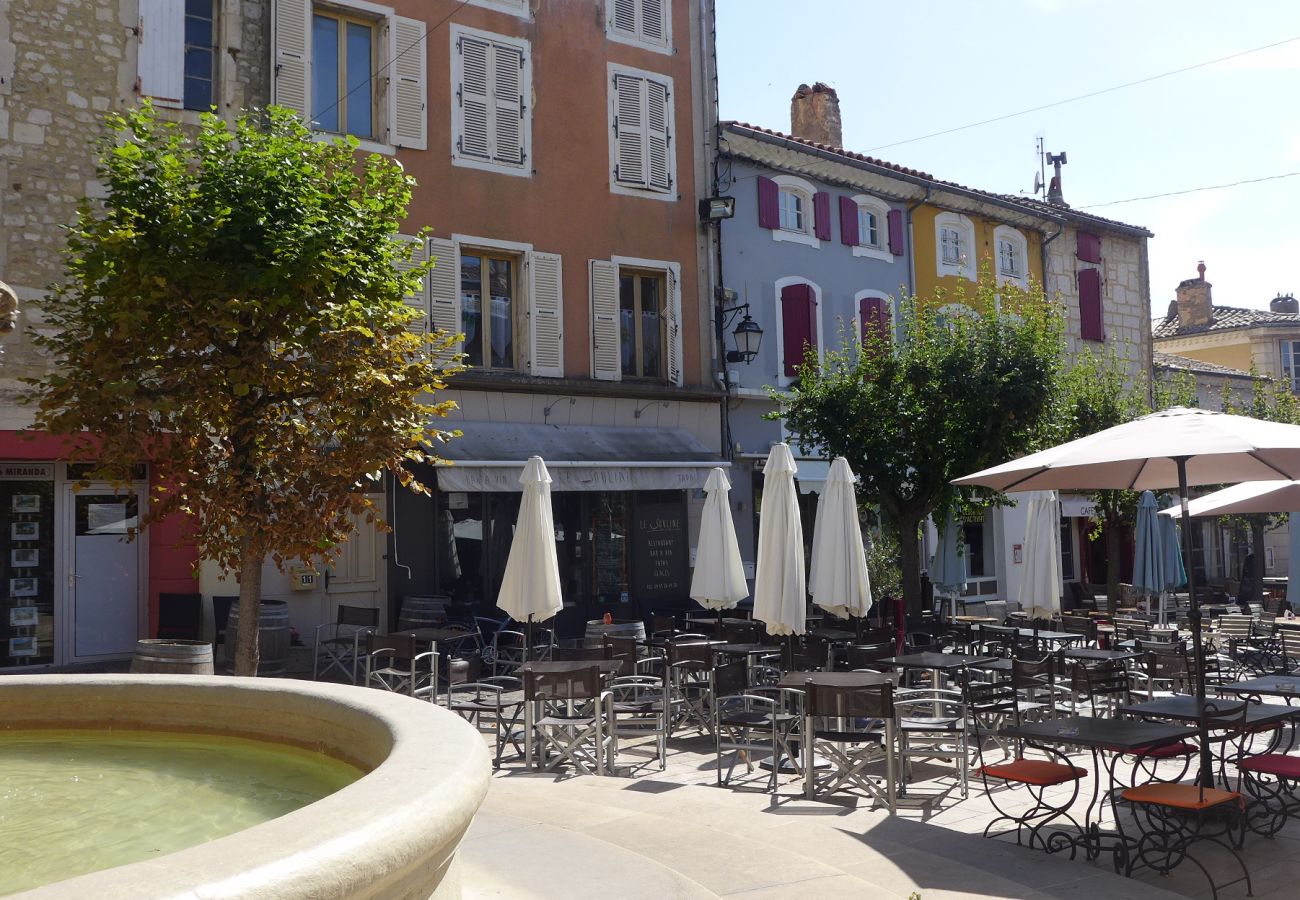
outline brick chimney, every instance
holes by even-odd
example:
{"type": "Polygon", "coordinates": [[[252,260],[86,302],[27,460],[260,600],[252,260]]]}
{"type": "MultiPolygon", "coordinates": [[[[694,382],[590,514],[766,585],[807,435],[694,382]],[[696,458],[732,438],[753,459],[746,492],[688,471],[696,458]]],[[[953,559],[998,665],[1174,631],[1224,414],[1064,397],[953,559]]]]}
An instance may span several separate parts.
{"type": "Polygon", "coordinates": [[[818,81],[812,87],[802,83],[793,96],[791,102],[791,134],[796,137],[838,148],[843,146],[841,118],[838,97],[835,89],[818,81]]]}
{"type": "Polygon", "coordinates": [[[1208,326],[1213,320],[1213,307],[1211,295],[1212,285],[1205,280],[1205,265],[1202,260],[1198,265],[1198,278],[1183,280],[1176,289],[1176,301],[1180,329],[1208,326]]]}

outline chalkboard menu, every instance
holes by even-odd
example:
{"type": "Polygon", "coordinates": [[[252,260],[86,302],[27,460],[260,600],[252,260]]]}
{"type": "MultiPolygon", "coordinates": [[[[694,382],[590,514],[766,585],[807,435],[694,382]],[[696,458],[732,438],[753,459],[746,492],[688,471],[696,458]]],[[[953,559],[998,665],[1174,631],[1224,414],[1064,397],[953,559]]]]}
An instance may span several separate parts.
{"type": "MultiPolygon", "coordinates": [[[[0,668],[52,663],[54,655],[53,571],[54,567],[54,488],[51,480],[21,480],[23,472],[16,467],[13,474],[0,474],[0,589],[3,593],[0,597],[0,668]]],[[[48,464],[33,464],[34,475],[40,469],[48,464]]]]}
{"type": "Polygon", "coordinates": [[[643,502],[635,505],[635,539],[633,545],[633,569],[636,582],[634,592],[638,600],[682,597],[688,590],[689,549],[685,505],[681,500],[663,502],[643,502]]]}

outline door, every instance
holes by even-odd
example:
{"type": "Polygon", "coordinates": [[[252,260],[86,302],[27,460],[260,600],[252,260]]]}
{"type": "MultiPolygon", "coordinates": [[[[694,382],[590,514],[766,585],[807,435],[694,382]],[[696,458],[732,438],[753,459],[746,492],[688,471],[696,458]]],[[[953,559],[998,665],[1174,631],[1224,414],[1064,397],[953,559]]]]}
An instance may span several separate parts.
{"type": "MultiPolygon", "coordinates": [[[[385,551],[387,537],[372,524],[367,524],[362,516],[352,516],[354,530],[349,540],[343,544],[341,554],[326,569],[325,577],[328,610],[322,611],[323,621],[333,621],[339,605],[386,609],[385,551]]],[[[382,493],[369,495],[379,515],[386,516],[386,496],[382,493]]],[[[382,630],[387,624],[381,612],[380,625],[382,630]]]]}
{"type": "Polygon", "coordinates": [[[79,492],[66,485],[64,508],[71,539],[68,543],[68,590],[66,602],[72,626],[70,657],[74,660],[130,654],[144,632],[143,541],[129,538],[136,528],[144,498],[141,491],[114,492],[107,489],[90,488],[79,492]]]}

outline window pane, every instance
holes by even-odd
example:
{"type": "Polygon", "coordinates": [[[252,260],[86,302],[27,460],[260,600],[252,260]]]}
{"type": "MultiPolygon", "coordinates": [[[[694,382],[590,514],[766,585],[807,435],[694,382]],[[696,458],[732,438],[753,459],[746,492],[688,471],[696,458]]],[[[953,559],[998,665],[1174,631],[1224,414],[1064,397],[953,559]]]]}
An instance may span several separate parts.
{"type": "Polygon", "coordinates": [[[205,14],[187,14],[184,21],[185,37],[185,44],[211,47],[213,44],[211,10],[209,9],[205,14]]]}
{"type": "Polygon", "coordinates": [[[513,285],[512,264],[510,260],[490,259],[489,264],[489,278],[491,302],[489,329],[489,341],[491,349],[491,366],[495,368],[514,368],[513,327],[513,285]]]}
{"type": "Polygon", "coordinates": [[[461,284],[462,330],[465,335],[464,348],[466,355],[466,364],[472,366],[483,366],[483,345],[481,303],[481,259],[476,256],[461,256],[461,284]]]}
{"type": "Polygon", "coordinates": [[[212,105],[212,81],[205,78],[195,78],[187,76],[184,80],[184,89],[183,104],[185,109],[208,111],[212,105]]]}
{"type": "Polygon", "coordinates": [[[369,26],[351,22],[347,24],[346,72],[346,92],[347,132],[360,137],[373,137],[372,110],[372,61],[373,29],[369,26]]]}
{"type": "Polygon", "coordinates": [[[313,18],[312,53],[312,119],[320,129],[339,132],[339,24],[338,20],[316,14],[313,18]]]}
{"type": "Polygon", "coordinates": [[[641,284],[641,313],[643,356],[643,370],[640,374],[647,377],[658,377],[661,372],[661,342],[660,311],[661,303],[659,278],[652,276],[642,276],[640,280],[641,284]]]}
{"type": "Polygon", "coordinates": [[[636,376],[636,332],[635,277],[621,275],[619,281],[620,303],[620,356],[623,376],[636,376]]]}
{"type": "Polygon", "coordinates": [[[186,15],[191,16],[203,16],[211,19],[213,10],[213,0],[186,0],[186,15]]]}

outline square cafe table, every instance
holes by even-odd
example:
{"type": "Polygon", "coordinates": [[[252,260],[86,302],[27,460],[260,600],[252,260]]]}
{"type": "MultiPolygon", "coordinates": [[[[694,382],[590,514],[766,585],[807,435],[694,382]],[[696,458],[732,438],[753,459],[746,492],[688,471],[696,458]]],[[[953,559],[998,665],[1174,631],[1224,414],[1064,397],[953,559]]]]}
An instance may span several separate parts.
{"type": "Polygon", "coordinates": [[[1088,662],[1115,661],[1124,661],[1141,657],[1144,653],[1134,650],[1115,650],[1083,647],[1078,648],[1068,648],[1062,651],[1062,655],[1066,658],[1088,662]]]}
{"type": "Polygon", "coordinates": [[[1289,706],[1293,697],[1300,696],[1300,676],[1271,674],[1216,687],[1217,691],[1234,694],[1240,697],[1263,697],[1267,696],[1283,698],[1289,706]]]}
{"type": "MultiPolygon", "coordinates": [[[[1300,716],[1300,708],[1281,704],[1270,704],[1249,702],[1246,712],[1246,728],[1252,734],[1272,729],[1273,733],[1267,745],[1263,750],[1242,748],[1245,753],[1276,752],[1279,748],[1283,733],[1281,725],[1300,716]]],[[[1197,723],[1202,706],[1193,695],[1177,695],[1121,707],[1119,712],[1148,719],[1165,719],[1173,721],[1197,723]]],[[[1237,761],[1221,751],[1219,755],[1220,775],[1226,780],[1226,765],[1237,761]]],[[[1215,702],[1221,705],[1239,703],[1237,699],[1227,700],[1208,698],[1205,702],[1215,702]]]]}

